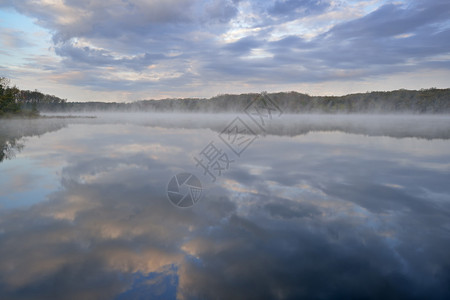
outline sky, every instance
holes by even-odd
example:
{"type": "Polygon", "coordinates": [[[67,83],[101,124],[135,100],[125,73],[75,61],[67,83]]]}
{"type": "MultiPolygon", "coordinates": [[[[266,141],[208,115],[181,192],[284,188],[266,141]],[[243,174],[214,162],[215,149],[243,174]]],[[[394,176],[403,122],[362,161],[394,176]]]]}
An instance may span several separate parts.
{"type": "Polygon", "coordinates": [[[146,99],[197,97],[209,97],[226,93],[296,91],[313,95],[340,95],[357,92],[450,87],[450,0],[363,1],[319,0],[283,0],[261,1],[229,0],[115,0],[104,1],[86,0],[0,0],[0,76],[7,77],[20,88],[40,91],[73,101],[132,101],[146,99]]]}

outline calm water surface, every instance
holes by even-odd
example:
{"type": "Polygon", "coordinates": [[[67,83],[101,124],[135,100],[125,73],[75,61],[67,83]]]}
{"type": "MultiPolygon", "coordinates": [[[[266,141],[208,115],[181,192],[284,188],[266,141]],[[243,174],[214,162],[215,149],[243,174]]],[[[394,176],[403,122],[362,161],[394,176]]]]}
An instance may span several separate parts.
{"type": "Polygon", "coordinates": [[[106,114],[94,118],[23,120],[0,120],[0,213],[0,299],[7,299],[363,299],[450,299],[450,117],[392,116],[283,116],[272,124],[265,134],[253,128],[258,137],[237,157],[218,136],[236,116],[123,114],[106,114]],[[181,172],[188,172],[198,176],[204,189],[200,201],[191,208],[177,208],[166,198],[169,179],[181,172]],[[211,142],[233,161],[214,182],[194,160],[211,142]]]}

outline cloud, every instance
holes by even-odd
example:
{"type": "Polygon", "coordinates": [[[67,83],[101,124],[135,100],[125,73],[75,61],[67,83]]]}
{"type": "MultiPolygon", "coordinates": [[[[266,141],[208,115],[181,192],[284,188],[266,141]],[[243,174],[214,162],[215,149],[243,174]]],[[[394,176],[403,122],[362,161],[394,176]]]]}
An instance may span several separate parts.
{"type": "Polygon", "coordinates": [[[146,53],[130,57],[115,58],[109,51],[101,49],[93,49],[89,47],[78,47],[74,44],[69,43],[65,43],[55,47],[55,53],[66,60],[63,61],[70,67],[76,68],[78,66],[83,65],[92,67],[93,66],[111,67],[112,66],[122,66],[129,69],[140,71],[150,66],[157,60],[165,58],[165,55],[161,54],[153,54],[146,53]]]}
{"type": "Polygon", "coordinates": [[[224,49],[229,51],[232,52],[232,55],[241,55],[249,53],[252,49],[257,48],[257,47],[262,45],[264,41],[261,41],[255,38],[250,36],[251,37],[246,37],[238,40],[238,41],[226,44],[224,47],[224,49]]]}
{"type": "Polygon", "coordinates": [[[274,16],[284,17],[284,18],[288,16],[297,18],[313,14],[317,14],[322,12],[330,6],[330,1],[326,0],[277,0],[268,10],[269,13],[274,16]]]}
{"type": "Polygon", "coordinates": [[[408,68],[410,60],[416,60],[416,67],[436,55],[447,53],[449,29],[442,28],[442,23],[448,19],[449,15],[450,4],[437,1],[435,3],[425,6],[420,3],[408,7],[398,4],[388,4],[381,7],[367,16],[337,25],[327,32],[318,37],[317,43],[320,47],[318,57],[323,59],[328,66],[352,69],[358,64],[366,68],[377,67],[390,68],[408,68]],[[333,51],[327,51],[325,45],[333,47],[333,51]]]}
{"type": "MultiPolygon", "coordinates": [[[[51,66],[31,56],[27,58],[36,70],[51,71],[47,78],[71,85],[101,91],[157,91],[161,93],[178,93],[202,90],[209,86],[262,87],[268,85],[274,86],[330,82],[355,82],[396,74],[418,72],[426,68],[447,69],[450,43],[449,13],[450,9],[448,1],[407,1],[399,3],[378,4],[303,0],[305,1],[280,0],[267,3],[247,1],[213,0],[173,0],[169,1],[116,0],[105,2],[97,1],[3,2],[4,6],[14,7],[20,13],[34,19],[38,25],[52,33],[52,51],[63,63],[56,62],[51,66]],[[81,79],[63,76],[75,72],[84,74],[81,79]]],[[[3,33],[4,43],[23,47],[27,45],[18,32],[3,33]]],[[[12,74],[18,70],[8,69],[12,74]]]]}
{"type": "Polygon", "coordinates": [[[229,1],[218,0],[214,0],[206,4],[205,12],[207,16],[207,18],[213,20],[217,20],[224,23],[228,22],[237,15],[238,10],[234,4],[233,2],[229,1]]]}
{"type": "Polygon", "coordinates": [[[5,49],[10,48],[16,49],[20,48],[24,48],[29,47],[32,45],[27,39],[24,32],[23,31],[15,30],[8,28],[1,28],[0,37],[0,44],[2,44],[5,49]]]}

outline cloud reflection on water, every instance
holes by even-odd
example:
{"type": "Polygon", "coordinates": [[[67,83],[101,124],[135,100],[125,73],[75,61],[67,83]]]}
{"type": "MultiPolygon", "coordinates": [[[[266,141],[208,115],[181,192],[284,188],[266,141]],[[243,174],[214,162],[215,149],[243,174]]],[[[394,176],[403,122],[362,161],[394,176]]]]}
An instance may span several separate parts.
{"type": "MultiPolygon", "coordinates": [[[[40,203],[14,210],[5,210],[0,213],[0,293],[10,299],[39,298],[89,299],[139,297],[194,299],[203,298],[240,299],[285,298],[444,298],[449,296],[450,260],[446,249],[450,246],[450,199],[449,140],[401,139],[350,134],[313,132],[296,137],[268,135],[252,144],[243,157],[213,185],[209,184],[201,203],[189,209],[175,209],[165,196],[167,182],[176,171],[196,171],[192,156],[218,134],[215,130],[151,127],[134,124],[80,124],[71,125],[59,131],[28,140],[16,160],[34,158],[45,170],[56,154],[61,185],[40,203]],[[54,155],[44,155],[46,148],[54,155]],[[404,140],[415,148],[405,147],[404,140]]],[[[20,176],[24,170],[9,169],[10,176],[20,176]]]]}

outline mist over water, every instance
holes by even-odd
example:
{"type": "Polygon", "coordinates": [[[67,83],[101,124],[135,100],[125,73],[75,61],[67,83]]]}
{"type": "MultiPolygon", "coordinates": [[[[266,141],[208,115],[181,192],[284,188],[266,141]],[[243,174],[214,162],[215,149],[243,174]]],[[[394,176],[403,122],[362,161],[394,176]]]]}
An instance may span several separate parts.
{"type": "MultiPolygon", "coordinates": [[[[335,131],[376,136],[409,137],[432,139],[450,139],[450,118],[446,115],[422,115],[394,114],[390,115],[366,114],[283,114],[281,118],[274,118],[266,124],[266,133],[273,135],[287,135],[292,136],[304,134],[314,131],[335,131]]],[[[106,124],[112,123],[117,124],[134,124],[144,126],[163,127],[168,128],[207,129],[222,131],[234,118],[239,117],[243,119],[247,118],[246,114],[226,113],[143,113],[91,112],[89,113],[45,113],[46,116],[77,116],[82,118],[69,120],[73,123],[106,124]]],[[[248,124],[255,133],[262,134],[261,129],[249,121],[248,124]]]]}
{"type": "Polygon", "coordinates": [[[450,297],[450,255],[450,117],[414,115],[283,115],[268,124],[264,132],[243,114],[159,114],[137,113],[88,113],[77,116],[97,118],[53,118],[24,121],[0,120],[0,138],[4,155],[0,167],[0,294],[6,299],[108,299],[150,298],[155,299],[271,299],[328,298],[445,299],[450,297]],[[189,172],[198,177],[204,187],[201,200],[191,208],[181,209],[173,206],[166,197],[169,179],[181,172],[189,172]],[[238,116],[257,136],[240,156],[235,155],[218,136],[238,116]],[[214,183],[194,159],[211,142],[234,160],[214,183]]]}

